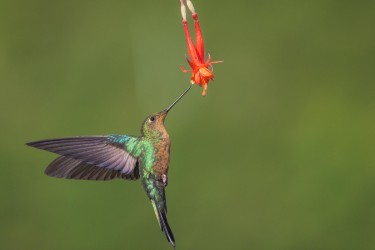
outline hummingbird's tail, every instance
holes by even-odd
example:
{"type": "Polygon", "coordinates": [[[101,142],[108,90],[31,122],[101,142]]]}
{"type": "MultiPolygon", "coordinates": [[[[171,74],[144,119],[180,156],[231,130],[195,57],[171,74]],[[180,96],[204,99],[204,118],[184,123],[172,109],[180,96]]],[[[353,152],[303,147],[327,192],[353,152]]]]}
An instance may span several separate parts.
{"type": "Polygon", "coordinates": [[[154,200],[151,199],[152,204],[155,212],[156,217],[159,223],[161,230],[164,232],[167,239],[174,248],[176,246],[174,237],[171,229],[168,223],[165,210],[161,210],[156,204],[154,200]]]}

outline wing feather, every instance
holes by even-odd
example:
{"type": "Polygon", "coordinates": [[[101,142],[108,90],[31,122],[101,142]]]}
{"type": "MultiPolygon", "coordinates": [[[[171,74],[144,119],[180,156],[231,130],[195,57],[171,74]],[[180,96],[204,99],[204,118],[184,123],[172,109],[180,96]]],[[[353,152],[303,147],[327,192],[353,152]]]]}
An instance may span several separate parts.
{"type": "Polygon", "coordinates": [[[117,170],[99,167],[91,164],[88,164],[79,160],[74,159],[63,156],[60,156],[52,162],[50,164],[46,169],[45,172],[46,175],[59,178],[69,179],[92,180],[111,180],[115,178],[119,178],[135,180],[139,178],[139,174],[138,165],[134,167],[136,171],[133,171],[131,175],[126,175],[117,170]]]}
{"type": "Polygon", "coordinates": [[[62,155],[51,163],[45,171],[47,175],[54,176],[59,178],[76,179],[83,179],[108,180],[116,178],[135,179],[139,179],[139,170],[134,173],[138,160],[132,153],[127,151],[125,143],[130,139],[135,139],[136,143],[138,138],[124,135],[119,135],[115,136],[99,136],[77,137],[44,140],[27,143],[27,145],[62,155]]]}

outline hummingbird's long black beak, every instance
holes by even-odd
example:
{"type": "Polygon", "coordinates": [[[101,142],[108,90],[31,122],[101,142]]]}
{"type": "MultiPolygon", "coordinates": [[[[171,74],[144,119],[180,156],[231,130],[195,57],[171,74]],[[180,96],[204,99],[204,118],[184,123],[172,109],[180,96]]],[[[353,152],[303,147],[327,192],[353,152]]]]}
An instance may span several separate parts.
{"type": "Polygon", "coordinates": [[[168,111],[172,109],[175,104],[191,89],[192,84],[190,84],[189,88],[188,88],[174,101],[169,107],[164,110],[167,114],[168,112],[168,111]]]}

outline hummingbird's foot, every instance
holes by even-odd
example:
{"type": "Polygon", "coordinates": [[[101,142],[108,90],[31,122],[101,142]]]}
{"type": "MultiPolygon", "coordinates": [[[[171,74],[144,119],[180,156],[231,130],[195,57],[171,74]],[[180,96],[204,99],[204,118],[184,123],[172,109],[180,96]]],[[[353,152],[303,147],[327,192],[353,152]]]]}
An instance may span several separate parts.
{"type": "Polygon", "coordinates": [[[163,174],[161,177],[162,177],[162,181],[165,187],[168,185],[168,179],[167,175],[163,174]]]}

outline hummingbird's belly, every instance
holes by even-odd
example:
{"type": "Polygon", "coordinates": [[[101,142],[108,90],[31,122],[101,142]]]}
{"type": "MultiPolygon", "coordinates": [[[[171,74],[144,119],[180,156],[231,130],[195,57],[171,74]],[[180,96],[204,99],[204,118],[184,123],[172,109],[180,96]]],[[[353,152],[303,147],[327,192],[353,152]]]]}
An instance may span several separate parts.
{"type": "Polygon", "coordinates": [[[155,172],[160,175],[167,175],[169,166],[170,154],[170,147],[169,142],[168,144],[162,145],[159,146],[161,147],[158,147],[155,153],[155,163],[153,167],[155,172]]]}

